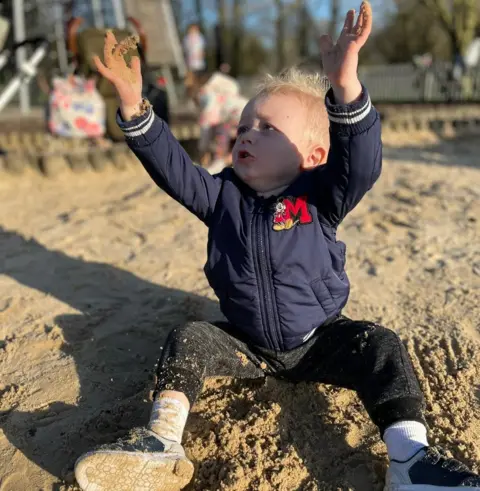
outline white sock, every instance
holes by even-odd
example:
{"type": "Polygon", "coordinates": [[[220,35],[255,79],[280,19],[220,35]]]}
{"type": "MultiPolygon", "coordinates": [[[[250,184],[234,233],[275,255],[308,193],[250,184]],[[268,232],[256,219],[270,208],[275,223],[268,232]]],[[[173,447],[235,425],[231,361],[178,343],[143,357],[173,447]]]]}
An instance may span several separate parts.
{"type": "Polygon", "coordinates": [[[384,431],[383,439],[387,447],[389,458],[402,462],[407,461],[423,447],[428,446],[427,435],[427,429],[422,423],[414,421],[401,421],[390,426],[384,431]]]}
{"type": "Polygon", "coordinates": [[[166,439],[179,443],[181,442],[184,429],[188,415],[188,411],[182,403],[176,399],[168,397],[162,397],[154,401],[148,428],[159,436],[166,439]]]}

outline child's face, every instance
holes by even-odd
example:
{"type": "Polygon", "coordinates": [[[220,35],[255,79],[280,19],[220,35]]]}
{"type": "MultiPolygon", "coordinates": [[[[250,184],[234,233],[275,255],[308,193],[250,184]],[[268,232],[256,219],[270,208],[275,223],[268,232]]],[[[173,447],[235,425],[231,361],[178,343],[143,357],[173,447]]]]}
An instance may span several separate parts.
{"type": "Polygon", "coordinates": [[[311,144],[306,134],[308,122],[308,110],[306,104],[301,101],[297,95],[288,93],[279,93],[253,99],[249,102],[243,111],[238,130],[238,136],[232,152],[234,169],[236,173],[245,183],[258,192],[266,193],[288,186],[302,171],[324,162],[327,150],[320,145],[311,144]]]}

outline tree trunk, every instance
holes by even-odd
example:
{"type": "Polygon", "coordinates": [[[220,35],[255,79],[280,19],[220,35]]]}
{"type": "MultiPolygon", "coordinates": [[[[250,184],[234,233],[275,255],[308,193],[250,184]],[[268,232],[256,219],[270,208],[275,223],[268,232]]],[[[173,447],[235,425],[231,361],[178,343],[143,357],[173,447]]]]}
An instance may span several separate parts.
{"type": "Polygon", "coordinates": [[[242,4],[242,0],[234,0],[233,7],[233,23],[232,30],[233,38],[232,42],[231,59],[231,72],[232,76],[237,77],[240,73],[240,65],[242,53],[243,25],[242,4]]]}
{"type": "Polygon", "coordinates": [[[299,25],[298,26],[298,55],[300,59],[304,59],[308,57],[309,50],[308,47],[308,29],[309,17],[307,8],[305,0],[298,0],[297,6],[298,18],[299,25]]]}
{"type": "Polygon", "coordinates": [[[453,0],[453,5],[450,9],[444,0],[420,0],[420,2],[428,8],[432,14],[438,18],[443,28],[448,34],[451,40],[451,46],[453,57],[459,54],[463,56],[468,46],[473,39],[478,18],[478,9],[477,0],[453,0]]]}
{"type": "Polygon", "coordinates": [[[227,56],[225,46],[225,36],[226,14],[226,9],[225,0],[216,0],[217,14],[217,24],[215,27],[216,56],[216,69],[218,70],[221,64],[227,61],[227,56]]]}
{"type": "Polygon", "coordinates": [[[337,26],[339,22],[340,2],[340,0],[330,0],[331,2],[331,12],[329,26],[329,34],[332,38],[335,43],[336,38],[337,26]]]}
{"type": "Polygon", "coordinates": [[[285,48],[285,6],[282,0],[274,0],[277,12],[276,27],[276,41],[277,63],[277,71],[282,70],[285,66],[286,61],[285,48]]]}
{"type": "Polygon", "coordinates": [[[476,0],[454,0],[452,21],[457,40],[458,46],[463,56],[471,41],[473,40],[478,19],[478,5],[476,0]]]}

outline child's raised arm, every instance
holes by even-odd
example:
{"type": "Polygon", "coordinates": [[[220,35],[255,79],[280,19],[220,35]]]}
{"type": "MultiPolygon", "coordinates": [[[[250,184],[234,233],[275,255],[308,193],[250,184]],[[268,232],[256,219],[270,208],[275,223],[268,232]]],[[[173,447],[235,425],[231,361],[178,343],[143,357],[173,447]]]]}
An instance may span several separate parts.
{"type": "Polygon", "coordinates": [[[347,13],[342,31],[335,45],[329,36],[321,36],[320,44],[323,66],[332,86],[326,97],[326,103],[330,124],[330,148],[327,164],[317,169],[318,187],[319,211],[328,223],[335,226],[354,208],[379,177],[382,163],[382,147],[379,115],[372,105],[366,88],[362,86],[357,76],[358,62],[358,53],[367,40],[372,28],[372,10],[369,2],[363,1],[358,18],[355,24],[355,11],[351,10],[347,13]]]}
{"type": "Polygon", "coordinates": [[[139,57],[133,57],[129,67],[124,60],[124,54],[136,44],[132,38],[127,38],[118,44],[112,32],[108,32],[105,39],[103,64],[97,56],[93,58],[99,73],[113,84],[119,97],[121,118],[116,119],[125,135],[129,146],[142,163],[149,174],[158,186],[183,205],[208,225],[209,218],[213,212],[222,182],[220,178],[210,175],[206,170],[196,166],[170,131],[166,123],[156,116],[148,103],[142,99],[142,77],[139,57]]]}

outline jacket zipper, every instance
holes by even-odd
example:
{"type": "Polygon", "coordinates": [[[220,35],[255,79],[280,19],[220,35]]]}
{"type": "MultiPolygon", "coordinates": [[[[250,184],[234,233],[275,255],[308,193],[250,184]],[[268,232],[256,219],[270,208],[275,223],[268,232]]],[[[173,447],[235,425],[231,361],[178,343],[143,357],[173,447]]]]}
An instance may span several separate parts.
{"type": "Polygon", "coordinates": [[[281,349],[275,326],[276,320],[273,304],[273,289],[268,269],[266,248],[265,245],[265,238],[264,215],[265,211],[263,202],[261,202],[255,218],[256,255],[258,272],[257,276],[258,280],[260,297],[260,303],[262,314],[262,319],[264,323],[264,331],[268,341],[273,348],[278,351],[281,349]]]}

